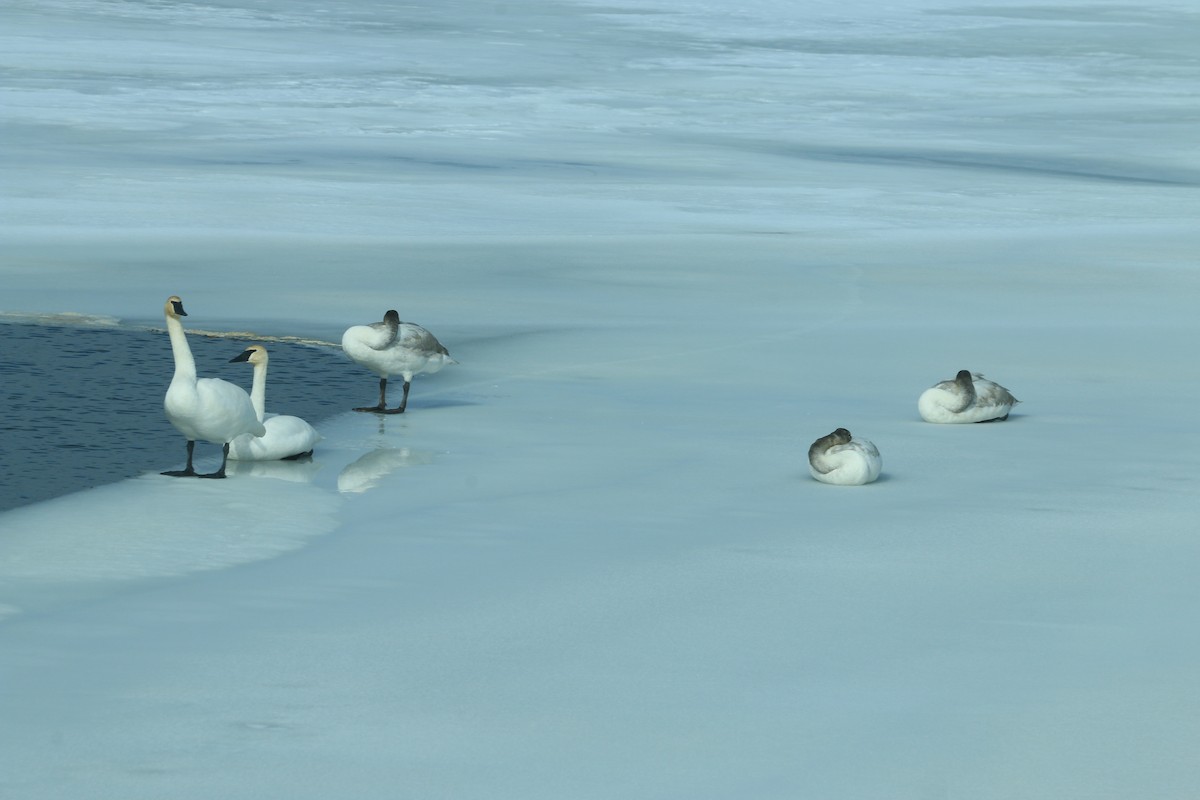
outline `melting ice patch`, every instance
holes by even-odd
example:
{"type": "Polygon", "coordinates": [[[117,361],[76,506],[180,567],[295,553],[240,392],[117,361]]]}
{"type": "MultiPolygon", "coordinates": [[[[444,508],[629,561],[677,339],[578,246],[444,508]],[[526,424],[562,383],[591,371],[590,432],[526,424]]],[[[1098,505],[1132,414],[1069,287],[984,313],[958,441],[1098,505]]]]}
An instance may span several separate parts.
{"type": "Polygon", "coordinates": [[[340,497],[303,481],[308,465],[300,464],[291,480],[230,479],[217,481],[172,479],[154,474],[5,513],[0,538],[0,616],[23,606],[27,594],[38,595],[53,587],[82,583],[90,584],[169,577],[204,570],[215,570],[278,556],[334,529],[340,497]]]}

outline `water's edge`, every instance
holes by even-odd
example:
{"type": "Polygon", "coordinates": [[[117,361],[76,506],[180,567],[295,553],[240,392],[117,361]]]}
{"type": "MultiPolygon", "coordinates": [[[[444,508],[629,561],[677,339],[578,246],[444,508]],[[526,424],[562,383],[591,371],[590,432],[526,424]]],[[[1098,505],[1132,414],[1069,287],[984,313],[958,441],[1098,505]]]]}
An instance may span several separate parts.
{"type": "MultiPolygon", "coordinates": [[[[163,416],[162,399],[174,369],[168,339],[161,327],[133,324],[106,317],[69,314],[43,315],[2,314],[0,320],[4,346],[0,354],[0,402],[5,410],[0,458],[0,512],[144,474],[177,467],[184,459],[184,439],[163,416]]],[[[244,329],[225,331],[189,330],[189,339],[201,377],[219,377],[250,389],[251,367],[228,362],[250,343],[266,344],[271,356],[267,397],[267,412],[294,414],[319,428],[321,421],[373,398],[375,380],[345,358],[338,345],[315,338],[255,333],[244,329]]],[[[197,465],[214,460],[219,454],[212,445],[197,444],[197,465]]]]}

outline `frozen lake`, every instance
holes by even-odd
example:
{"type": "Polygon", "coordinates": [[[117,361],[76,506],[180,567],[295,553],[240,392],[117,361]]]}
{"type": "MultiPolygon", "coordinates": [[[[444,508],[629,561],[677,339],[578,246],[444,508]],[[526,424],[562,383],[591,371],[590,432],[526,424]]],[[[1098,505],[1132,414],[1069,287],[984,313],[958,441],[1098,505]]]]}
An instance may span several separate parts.
{"type": "MultiPolygon", "coordinates": [[[[0,797],[187,797],[640,798],[1190,798],[1200,780],[1195,679],[1200,653],[1187,624],[1199,611],[1195,422],[1200,162],[1197,158],[1200,17],[1190,3],[858,2],[451,3],[158,3],[58,0],[8,3],[0,12],[4,126],[0,313],[39,322],[1,325],[3,393],[24,405],[50,394],[68,407],[1,441],[6,474],[37,470],[33,439],[85,450],[106,436],[105,462],[127,479],[0,513],[0,797]],[[171,367],[159,310],[171,293],[184,297],[189,328],[328,341],[392,308],[433,330],[461,364],[414,381],[409,414],[385,419],[344,410],[373,399],[376,380],[331,348],[288,347],[273,361],[268,407],[303,403],[326,438],[312,463],[243,469],[224,482],[161,477],[182,459],[183,440],[160,416],[171,367]],[[915,411],[920,391],[966,367],[1001,382],[1024,401],[1004,424],[925,425],[915,411]],[[840,426],[875,442],[884,457],[881,480],[863,488],[816,484],[804,460],[810,442],[840,426]],[[62,312],[110,322],[50,341],[45,321],[62,312]],[[124,416],[68,402],[119,389],[124,416]],[[58,358],[101,361],[102,375],[44,364],[58,358]]],[[[191,337],[210,374],[250,383],[228,360],[244,343],[191,337]]]]}

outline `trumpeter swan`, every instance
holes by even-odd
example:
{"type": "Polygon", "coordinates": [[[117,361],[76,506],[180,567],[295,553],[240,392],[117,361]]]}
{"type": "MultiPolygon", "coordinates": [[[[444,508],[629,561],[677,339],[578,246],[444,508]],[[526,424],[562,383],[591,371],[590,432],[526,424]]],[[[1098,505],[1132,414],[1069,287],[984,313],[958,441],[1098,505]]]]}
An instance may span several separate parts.
{"type": "Polygon", "coordinates": [[[239,387],[224,380],[212,378],[197,378],[195,362],[181,320],[186,314],[179,296],[171,296],[165,303],[165,318],[175,364],[174,374],[164,399],[164,408],[167,419],[187,438],[187,463],[184,470],[168,471],[164,475],[224,478],[231,441],[244,434],[263,436],[265,428],[256,415],[249,395],[239,387]],[[210,474],[198,475],[193,468],[193,453],[196,439],[223,445],[223,457],[220,469],[210,474]]]}
{"type": "Polygon", "coordinates": [[[880,474],[882,463],[880,453],[874,444],[868,440],[856,438],[845,428],[840,428],[817,440],[810,446],[809,453],[810,472],[817,481],[837,485],[862,485],[876,480],[880,474]]]}
{"type": "Polygon", "coordinates": [[[342,348],[352,360],[380,376],[378,405],[371,407],[358,407],[355,411],[389,414],[404,413],[406,406],[412,377],[417,374],[436,372],[448,364],[456,364],[444,346],[428,331],[419,325],[400,321],[397,311],[388,310],[382,322],[352,326],[345,331],[342,341],[342,348]],[[388,377],[399,374],[404,378],[402,402],[394,409],[386,409],[386,392],[388,377]]]}
{"type": "Polygon", "coordinates": [[[252,345],[230,361],[247,362],[253,366],[253,377],[250,397],[258,420],[263,422],[266,433],[259,438],[245,433],[231,442],[229,455],[231,459],[247,461],[268,461],[292,459],[311,455],[315,444],[322,438],[311,425],[299,417],[287,415],[266,415],[265,407],[266,381],[269,359],[266,348],[260,345],[252,345]]]}
{"type": "Polygon", "coordinates": [[[922,393],[918,401],[918,411],[925,421],[935,423],[970,423],[1006,420],[1012,407],[1019,402],[1006,388],[984,378],[981,374],[960,370],[954,379],[940,382],[922,393]]]}

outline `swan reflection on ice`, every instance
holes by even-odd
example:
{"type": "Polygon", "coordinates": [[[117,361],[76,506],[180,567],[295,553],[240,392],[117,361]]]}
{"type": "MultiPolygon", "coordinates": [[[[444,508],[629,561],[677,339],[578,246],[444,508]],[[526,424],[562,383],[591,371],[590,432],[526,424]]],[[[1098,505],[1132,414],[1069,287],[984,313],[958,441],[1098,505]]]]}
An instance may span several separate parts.
{"type": "Polygon", "coordinates": [[[337,483],[338,491],[344,493],[362,493],[374,487],[386,476],[396,470],[404,467],[433,463],[433,453],[412,450],[408,448],[380,448],[367,453],[344,468],[338,477],[337,483]]]}

